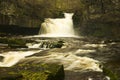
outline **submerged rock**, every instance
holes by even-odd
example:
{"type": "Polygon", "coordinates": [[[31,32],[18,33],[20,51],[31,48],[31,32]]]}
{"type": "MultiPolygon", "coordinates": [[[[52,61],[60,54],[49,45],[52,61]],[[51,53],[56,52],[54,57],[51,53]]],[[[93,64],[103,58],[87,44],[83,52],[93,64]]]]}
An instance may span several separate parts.
{"type": "Polygon", "coordinates": [[[61,47],[65,44],[62,44],[65,42],[61,41],[42,41],[41,39],[41,41],[29,43],[26,43],[26,46],[29,48],[63,48],[61,47]]]}

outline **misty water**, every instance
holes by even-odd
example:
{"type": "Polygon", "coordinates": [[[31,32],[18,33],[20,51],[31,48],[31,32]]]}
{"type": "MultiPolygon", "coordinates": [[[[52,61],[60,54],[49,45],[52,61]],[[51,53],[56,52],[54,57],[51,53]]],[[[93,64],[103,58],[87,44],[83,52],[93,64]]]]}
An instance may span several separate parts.
{"type": "Polygon", "coordinates": [[[41,23],[41,28],[39,33],[41,37],[75,37],[75,33],[73,25],[73,21],[72,18],[74,14],[73,13],[69,13],[68,15],[68,13],[64,13],[65,18],[58,18],[54,19],[50,18],[46,18],[42,24],[41,23]]]}
{"type": "Polygon", "coordinates": [[[1,50],[0,57],[0,67],[10,67],[16,64],[25,63],[30,63],[30,62],[34,63],[38,63],[42,62],[47,63],[56,63],[63,64],[65,71],[65,80],[110,80],[110,76],[106,74],[103,74],[103,67],[107,67],[108,68],[117,74],[119,74],[120,73],[119,54],[120,42],[113,41],[111,40],[107,40],[95,38],[91,38],[83,37],[76,35],[75,34],[72,18],[73,14],[67,14],[66,12],[65,17],[66,18],[54,19],[49,19],[51,18],[45,19],[45,20],[42,25],[39,35],[32,36],[20,37],[21,38],[25,40],[32,40],[32,42],[27,42],[26,45],[29,48],[25,48],[7,49],[1,50]],[[51,47],[53,43],[57,43],[58,42],[62,42],[64,44],[60,47],[62,48],[51,47]],[[113,65],[114,63],[114,67],[113,65]]]}

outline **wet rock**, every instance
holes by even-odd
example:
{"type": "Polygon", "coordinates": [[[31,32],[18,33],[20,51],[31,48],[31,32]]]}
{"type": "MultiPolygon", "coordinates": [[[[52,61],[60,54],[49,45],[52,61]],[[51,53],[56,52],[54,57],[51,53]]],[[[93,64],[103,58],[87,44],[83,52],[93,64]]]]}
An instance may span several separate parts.
{"type": "Polygon", "coordinates": [[[102,74],[104,73],[91,71],[83,72],[76,72],[66,71],[65,73],[66,75],[65,80],[108,80],[106,79],[105,79],[105,75],[102,74]]]}
{"type": "Polygon", "coordinates": [[[27,48],[61,48],[64,44],[63,45],[64,41],[51,41],[53,40],[49,41],[45,41],[41,40],[37,42],[28,43],[25,45],[29,47],[27,48]]]}
{"type": "Polygon", "coordinates": [[[0,62],[2,62],[4,58],[3,56],[0,56],[0,62]]]}
{"type": "Polygon", "coordinates": [[[12,48],[29,48],[25,45],[21,45],[13,44],[9,44],[9,47],[12,48]]]}
{"type": "Polygon", "coordinates": [[[1,25],[0,23],[0,36],[2,37],[6,36],[11,37],[18,35],[16,36],[20,35],[18,36],[25,35],[37,35],[39,31],[39,27],[35,28],[37,27],[33,28],[35,27],[32,28],[28,27],[23,27],[20,25],[21,26],[15,25],[6,25],[8,24],[1,25]]]}
{"type": "Polygon", "coordinates": [[[9,73],[5,74],[7,73],[2,73],[0,76],[0,80],[21,80],[23,78],[22,74],[13,73],[9,73]]]}
{"type": "Polygon", "coordinates": [[[26,41],[25,40],[12,37],[13,38],[0,38],[0,43],[4,43],[8,44],[12,43],[10,44],[25,44],[26,41]]]}
{"type": "Polygon", "coordinates": [[[26,40],[14,38],[0,38],[0,43],[5,44],[7,45],[3,45],[11,48],[26,48],[28,47],[24,44],[26,44],[26,40]]]}
{"type": "Polygon", "coordinates": [[[61,48],[64,44],[63,43],[65,42],[61,41],[56,42],[52,43],[52,46],[49,48],[61,48]]]}
{"type": "Polygon", "coordinates": [[[18,80],[20,78],[21,78],[20,80],[31,80],[29,79],[34,80],[64,80],[64,71],[63,66],[55,63],[53,64],[49,64],[41,63],[37,64],[33,63],[35,64],[29,64],[31,63],[26,64],[22,63],[24,64],[18,64],[12,67],[6,68],[0,68],[0,79],[3,80],[7,80],[9,78],[12,80],[18,80]],[[2,73],[7,74],[9,75],[1,75],[2,73]]]}

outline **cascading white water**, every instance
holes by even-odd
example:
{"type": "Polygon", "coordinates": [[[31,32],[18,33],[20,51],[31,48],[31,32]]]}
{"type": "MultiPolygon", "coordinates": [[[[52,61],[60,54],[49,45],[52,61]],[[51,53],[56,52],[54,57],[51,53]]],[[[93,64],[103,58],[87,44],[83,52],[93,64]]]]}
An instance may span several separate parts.
{"type": "Polygon", "coordinates": [[[2,62],[0,62],[0,67],[9,67],[14,65],[22,59],[23,59],[27,56],[29,56],[36,53],[41,51],[42,50],[38,50],[34,51],[19,51],[15,52],[17,51],[12,51],[1,54],[0,55],[1,56],[5,57],[4,58],[2,62]]]}
{"type": "Polygon", "coordinates": [[[61,18],[53,19],[49,18],[45,19],[45,21],[41,24],[41,28],[39,34],[41,35],[39,36],[48,37],[74,37],[75,35],[75,34],[73,26],[73,22],[72,17],[73,17],[73,13],[64,13],[65,18],[61,18]]]}
{"type": "MultiPolygon", "coordinates": [[[[30,61],[30,62],[32,61],[36,63],[42,63],[40,62],[49,63],[59,63],[64,65],[64,69],[66,70],[73,71],[77,72],[90,70],[93,71],[98,71],[102,72],[102,69],[98,66],[100,66],[100,62],[99,61],[92,58],[86,56],[82,56],[82,55],[86,55],[91,53],[95,53],[96,52],[95,48],[102,48],[107,45],[99,44],[91,44],[91,45],[87,43],[82,45],[81,43],[81,46],[88,49],[84,49],[74,47],[78,45],[80,45],[76,40],[75,43],[71,42],[65,42],[69,44],[64,44],[64,46],[65,46],[69,45],[69,49],[68,47],[64,48],[64,47],[60,49],[58,48],[50,49],[46,49],[48,48],[44,47],[40,49],[40,44],[41,46],[42,42],[46,42],[50,40],[37,40],[38,39],[34,40],[39,42],[35,43],[26,43],[26,47],[27,45],[30,51],[24,51],[24,49],[20,51],[14,51],[4,52],[0,54],[0,55],[2,58],[0,62],[0,67],[10,67],[14,65],[20,61],[25,62],[25,63],[30,61]],[[46,54],[44,55],[31,56],[34,54],[46,54]],[[75,44],[75,46],[74,45],[72,45],[72,49],[70,46],[72,44],[75,44]],[[93,48],[94,49],[89,49],[87,48],[93,48]],[[28,56],[30,57],[27,57],[28,56]]],[[[51,42],[52,40],[50,38],[51,42]]],[[[45,45],[46,47],[46,44],[45,45]]]]}
{"type": "Polygon", "coordinates": [[[41,56],[38,57],[37,55],[35,58],[35,56],[27,58],[25,59],[27,60],[31,60],[31,59],[36,63],[44,62],[45,63],[59,63],[64,65],[64,69],[67,70],[77,72],[88,70],[91,71],[89,70],[93,71],[97,71],[102,72],[102,69],[98,66],[100,66],[100,62],[94,59],[87,57],[82,57],[75,55],[80,53],[87,54],[91,52],[96,52],[93,50],[86,50],[78,49],[74,51],[75,52],[70,51],[63,53],[62,53],[58,51],[59,52],[54,51],[56,52],[52,51],[53,52],[49,51],[48,54],[49,55],[41,56]]]}

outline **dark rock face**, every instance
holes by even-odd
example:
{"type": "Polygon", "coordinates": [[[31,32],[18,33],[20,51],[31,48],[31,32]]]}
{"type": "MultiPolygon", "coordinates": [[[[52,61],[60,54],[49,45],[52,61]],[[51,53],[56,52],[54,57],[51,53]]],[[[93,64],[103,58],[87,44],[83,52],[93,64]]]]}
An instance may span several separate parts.
{"type": "Polygon", "coordinates": [[[71,12],[75,14],[73,17],[75,29],[81,34],[84,35],[100,37],[108,36],[109,37],[113,36],[118,37],[120,37],[119,33],[120,27],[119,28],[120,24],[120,1],[118,0],[46,0],[48,1],[44,0],[0,0],[0,24],[15,25],[31,27],[40,27],[42,22],[44,21],[44,18],[48,18],[48,17],[52,18],[56,18],[63,17],[63,12],[71,12]]]}
{"type": "Polygon", "coordinates": [[[103,36],[112,37],[119,37],[120,39],[120,35],[117,33],[120,33],[119,31],[120,29],[120,8],[119,4],[120,6],[120,1],[118,0],[84,0],[83,2],[85,5],[85,7],[86,11],[85,9],[86,14],[84,13],[85,16],[84,21],[85,19],[83,26],[85,27],[82,27],[83,31],[82,29],[82,33],[89,35],[100,37],[105,37],[103,36]]]}
{"type": "Polygon", "coordinates": [[[0,23],[3,24],[8,24],[24,26],[33,27],[40,27],[41,23],[44,19],[44,18],[53,17],[53,18],[58,17],[63,17],[63,12],[75,12],[76,10],[80,10],[82,8],[83,4],[81,4],[80,0],[46,0],[48,1],[42,0],[19,0],[21,1],[17,0],[5,0],[3,1],[1,0],[0,7],[1,11],[0,9],[0,16],[1,18],[0,23]],[[80,4],[82,5],[79,5],[80,4]]]}
{"type": "Polygon", "coordinates": [[[33,28],[28,27],[24,27],[16,25],[7,25],[3,24],[5,25],[0,25],[0,36],[9,35],[37,35],[39,33],[39,29],[41,28],[38,27],[31,27],[33,28]],[[3,33],[5,34],[2,34],[3,33]]]}

